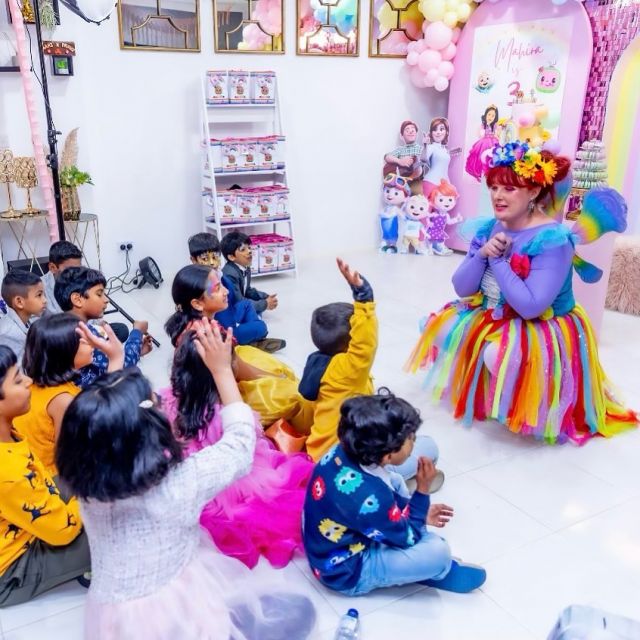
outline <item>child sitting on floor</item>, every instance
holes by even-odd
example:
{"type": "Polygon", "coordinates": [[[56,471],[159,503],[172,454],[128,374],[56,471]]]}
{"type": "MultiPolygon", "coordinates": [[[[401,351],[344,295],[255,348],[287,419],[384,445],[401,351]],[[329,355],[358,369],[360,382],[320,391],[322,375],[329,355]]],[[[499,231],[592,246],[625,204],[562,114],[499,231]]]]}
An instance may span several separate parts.
{"type": "MultiPolygon", "coordinates": [[[[252,569],[263,554],[274,567],[283,567],[290,561],[296,549],[303,550],[300,523],[305,493],[314,464],[305,454],[287,455],[278,451],[264,433],[256,415],[254,421],[257,443],[251,471],[217,495],[203,510],[199,521],[211,534],[214,541],[222,553],[235,557],[252,569]]],[[[177,438],[183,443],[186,454],[191,455],[220,440],[223,436],[220,399],[214,378],[199,355],[196,328],[208,321],[200,320],[188,324],[178,340],[171,372],[171,387],[160,392],[163,411],[172,423],[177,438]]],[[[236,334],[229,328],[228,337],[236,334]]]]}
{"type": "Polygon", "coordinates": [[[60,313],[63,311],[55,298],[55,285],[57,278],[61,272],[70,267],[81,267],[82,251],[72,243],[67,241],[58,241],[51,245],[49,251],[49,270],[42,278],[47,298],[47,311],[50,313],[60,313]]]}
{"type": "MultiPolygon", "coordinates": [[[[368,281],[338,257],[337,262],[339,270],[352,289],[355,304],[341,303],[331,303],[318,308],[312,313],[311,328],[311,337],[318,350],[308,357],[299,388],[301,395],[308,400],[315,402],[313,424],[306,444],[307,452],[317,461],[338,441],[337,428],[342,401],[357,395],[367,395],[373,393],[371,370],[377,349],[378,327],[372,288],[368,281]]],[[[407,479],[415,474],[418,456],[425,456],[435,461],[439,452],[434,441],[429,436],[420,436],[416,443],[416,453],[396,470],[407,479]]]]}
{"type": "MultiPolygon", "coordinates": [[[[69,267],[60,273],[55,283],[55,296],[58,303],[63,310],[71,313],[87,324],[92,332],[99,338],[107,339],[112,337],[105,330],[106,326],[97,326],[89,321],[101,319],[108,304],[108,300],[105,294],[106,280],[101,272],[84,267],[69,267]]],[[[133,329],[124,345],[124,367],[136,366],[141,358],[152,349],[148,332],[148,321],[136,321],[133,325],[133,329]]],[[[93,361],[79,370],[77,381],[80,388],[86,388],[101,375],[109,369],[109,360],[103,351],[96,349],[93,355],[93,361]]]]}
{"type": "Polygon", "coordinates": [[[11,348],[17,358],[19,365],[21,365],[28,330],[33,320],[39,318],[45,311],[47,304],[43,283],[40,277],[32,272],[21,270],[12,270],[5,275],[2,282],[1,295],[7,306],[6,314],[0,318],[0,344],[11,348]]]}
{"type": "MultiPolygon", "coordinates": [[[[234,371],[243,399],[259,414],[262,425],[266,428],[281,418],[286,419],[300,434],[308,433],[312,415],[312,405],[303,399],[298,392],[298,380],[294,372],[274,356],[250,346],[235,346],[234,353],[234,371]]],[[[176,275],[172,284],[172,297],[177,310],[166,322],[165,329],[174,347],[187,326],[193,321],[205,318],[213,321],[214,316],[227,306],[227,291],[222,283],[216,270],[208,266],[192,264],[182,268],[176,275]]]]}
{"type": "MultiPolygon", "coordinates": [[[[228,304],[227,308],[217,313],[215,319],[225,328],[234,327],[234,337],[239,345],[252,345],[269,353],[273,353],[285,347],[287,343],[282,339],[267,338],[268,329],[266,324],[260,317],[251,300],[245,299],[237,300],[233,292],[233,285],[224,274],[221,279],[228,292],[228,304]]],[[[216,235],[208,232],[201,232],[189,238],[188,245],[192,263],[210,266],[219,272],[221,263],[221,250],[220,243],[216,235]]]]}
{"type": "MultiPolygon", "coordinates": [[[[42,278],[47,299],[47,313],[60,313],[63,311],[55,298],[55,284],[57,279],[61,272],[70,267],[82,267],[81,262],[83,255],[81,250],[75,245],[68,241],[56,241],[50,247],[48,261],[48,271],[42,278]]],[[[128,340],[129,330],[126,324],[117,322],[109,323],[117,338],[124,343],[128,340]]]]}
{"type": "Polygon", "coordinates": [[[455,592],[468,592],[481,586],[487,577],[484,569],[452,560],[448,544],[439,536],[427,530],[427,526],[443,527],[453,515],[453,510],[445,504],[429,505],[430,486],[437,472],[432,462],[423,456],[419,459],[416,477],[417,489],[411,496],[401,476],[389,472],[387,465],[403,463],[410,455],[421,420],[419,413],[408,403],[381,389],[380,395],[353,397],[342,405],[338,432],[340,443],[326,453],[316,467],[305,501],[303,525],[304,546],[314,575],[328,588],[352,596],[365,594],[377,588],[413,583],[419,583],[455,592]]]}
{"type": "Polygon", "coordinates": [[[20,372],[15,354],[7,347],[0,345],[0,505],[0,608],[24,603],[45,591],[75,578],[80,578],[91,568],[87,536],[82,530],[78,504],[75,498],[67,499],[62,497],[55,481],[34,452],[28,441],[14,426],[14,421],[29,410],[31,379],[20,372]]]}
{"type": "Polygon", "coordinates": [[[156,407],[149,383],[135,368],[103,376],[74,400],[64,418],[57,451],[57,461],[62,479],[80,499],[92,551],[92,580],[85,607],[85,638],[105,640],[165,640],[169,638],[184,640],[305,640],[314,628],[315,611],[309,599],[294,592],[275,572],[257,577],[238,561],[218,552],[208,535],[197,525],[203,508],[223,490],[250,470],[255,446],[255,424],[251,409],[242,402],[231,368],[231,341],[224,342],[218,329],[207,322],[196,329],[199,353],[213,378],[223,407],[220,411],[222,436],[217,442],[185,458],[168,421],[156,407]]]}
{"type": "Polygon", "coordinates": [[[231,284],[231,288],[236,300],[250,299],[257,313],[275,309],[278,305],[277,294],[268,294],[251,287],[251,272],[252,254],[251,239],[245,234],[237,231],[233,231],[222,237],[221,247],[226,263],[223,269],[223,274],[231,284]]]}
{"type": "Polygon", "coordinates": [[[55,447],[64,414],[74,397],[80,392],[80,388],[73,382],[79,370],[92,362],[95,348],[104,349],[108,355],[110,367],[114,370],[121,368],[123,359],[122,345],[115,337],[110,328],[105,328],[112,340],[107,341],[97,337],[73,315],[64,313],[44,317],[29,329],[23,363],[25,373],[32,379],[30,410],[15,420],[15,425],[29,441],[31,447],[51,475],[56,475],[55,459],[55,447]]]}

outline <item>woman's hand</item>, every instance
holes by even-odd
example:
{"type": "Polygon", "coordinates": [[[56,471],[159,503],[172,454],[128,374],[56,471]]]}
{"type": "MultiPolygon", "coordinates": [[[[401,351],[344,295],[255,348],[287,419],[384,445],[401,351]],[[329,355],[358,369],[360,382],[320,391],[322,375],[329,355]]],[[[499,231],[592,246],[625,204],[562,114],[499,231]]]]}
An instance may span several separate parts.
{"type": "Polygon", "coordinates": [[[363,285],[363,281],[358,271],[352,271],[347,263],[340,258],[336,259],[339,270],[350,286],[357,288],[361,287],[363,285]]]}
{"type": "Polygon", "coordinates": [[[105,338],[95,335],[84,322],[80,322],[76,331],[89,345],[105,354],[109,361],[108,371],[111,372],[122,369],[124,362],[124,346],[115,335],[111,326],[107,323],[103,323],[101,326],[108,338],[105,338]]]}
{"type": "Polygon", "coordinates": [[[480,248],[479,253],[486,258],[499,258],[505,255],[509,249],[512,243],[511,239],[503,232],[500,232],[491,238],[480,248]]]}
{"type": "Polygon", "coordinates": [[[426,521],[427,525],[428,525],[440,528],[444,527],[450,520],[453,516],[454,512],[452,507],[444,504],[432,504],[429,509],[426,521]]]}

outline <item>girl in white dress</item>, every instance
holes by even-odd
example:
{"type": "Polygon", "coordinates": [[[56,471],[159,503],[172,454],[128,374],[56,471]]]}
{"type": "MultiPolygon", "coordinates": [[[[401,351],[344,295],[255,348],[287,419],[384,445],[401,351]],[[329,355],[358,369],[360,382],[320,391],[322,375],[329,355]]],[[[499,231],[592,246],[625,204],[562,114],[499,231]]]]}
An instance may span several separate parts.
{"type": "Polygon", "coordinates": [[[66,411],[57,447],[57,462],[60,476],[81,501],[81,511],[90,543],[92,562],[92,581],[86,605],[85,637],[92,640],[266,640],[307,639],[314,625],[315,612],[310,600],[274,583],[278,575],[270,571],[267,584],[257,584],[256,576],[237,560],[220,554],[198,523],[202,508],[219,492],[251,469],[256,439],[253,412],[242,400],[231,368],[232,335],[223,340],[218,329],[205,322],[196,327],[199,354],[214,379],[223,406],[221,413],[223,435],[215,444],[185,458],[166,417],[156,408],[149,382],[136,370],[131,369],[106,375],[77,396],[66,411]]]}

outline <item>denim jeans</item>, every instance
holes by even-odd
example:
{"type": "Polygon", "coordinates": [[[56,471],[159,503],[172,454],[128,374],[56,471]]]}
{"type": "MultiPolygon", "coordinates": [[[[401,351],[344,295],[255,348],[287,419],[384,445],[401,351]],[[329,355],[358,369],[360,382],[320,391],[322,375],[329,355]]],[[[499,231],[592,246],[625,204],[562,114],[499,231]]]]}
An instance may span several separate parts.
{"type": "Polygon", "coordinates": [[[430,579],[443,579],[449,571],[451,566],[451,553],[448,543],[438,535],[427,531],[426,525],[422,530],[422,536],[419,542],[412,547],[405,549],[401,549],[374,542],[369,549],[364,552],[362,568],[359,580],[356,586],[342,592],[346,595],[354,596],[366,594],[374,589],[419,582],[430,579]]]}
{"type": "Polygon", "coordinates": [[[386,469],[399,474],[406,480],[410,479],[416,475],[418,458],[424,456],[429,458],[435,463],[437,463],[439,452],[438,446],[430,436],[417,436],[412,453],[408,459],[401,465],[386,465],[386,469]]]}

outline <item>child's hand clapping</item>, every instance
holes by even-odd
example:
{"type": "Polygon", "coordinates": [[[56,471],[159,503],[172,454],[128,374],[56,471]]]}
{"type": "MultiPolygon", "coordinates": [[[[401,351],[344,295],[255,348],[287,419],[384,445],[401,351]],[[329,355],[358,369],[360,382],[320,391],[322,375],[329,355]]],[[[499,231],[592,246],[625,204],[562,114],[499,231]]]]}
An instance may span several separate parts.
{"type": "Polygon", "coordinates": [[[340,258],[336,259],[339,270],[350,286],[357,288],[363,286],[363,281],[358,271],[352,271],[348,264],[340,258]]]}
{"type": "Polygon", "coordinates": [[[434,504],[430,506],[426,521],[428,525],[440,528],[444,527],[454,515],[453,508],[443,504],[434,504]]]}
{"type": "Polygon", "coordinates": [[[94,348],[105,354],[109,361],[108,372],[116,371],[122,368],[124,364],[124,346],[115,335],[111,327],[108,323],[103,323],[101,327],[107,335],[106,339],[95,335],[84,322],[80,322],[76,331],[79,335],[94,348]]]}
{"type": "Polygon", "coordinates": [[[277,308],[278,304],[277,294],[272,294],[267,296],[266,300],[267,306],[267,310],[273,310],[277,308]]]}
{"type": "Polygon", "coordinates": [[[216,323],[211,323],[207,320],[200,320],[194,326],[196,332],[195,345],[197,351],[203,362],[214,377],[219,374],[231,369],[232,353],[232,328],[227,329],[226,339],[222,337],[219,327],[216,323]]]}
{"type": "Polygon", "coordinates": [[[422,455],[418,460],[418,463],[416,476],[417,492],[424,494],[429,494],[431,484],[437,474],[437,470],[432,460],[422,455]]]}

